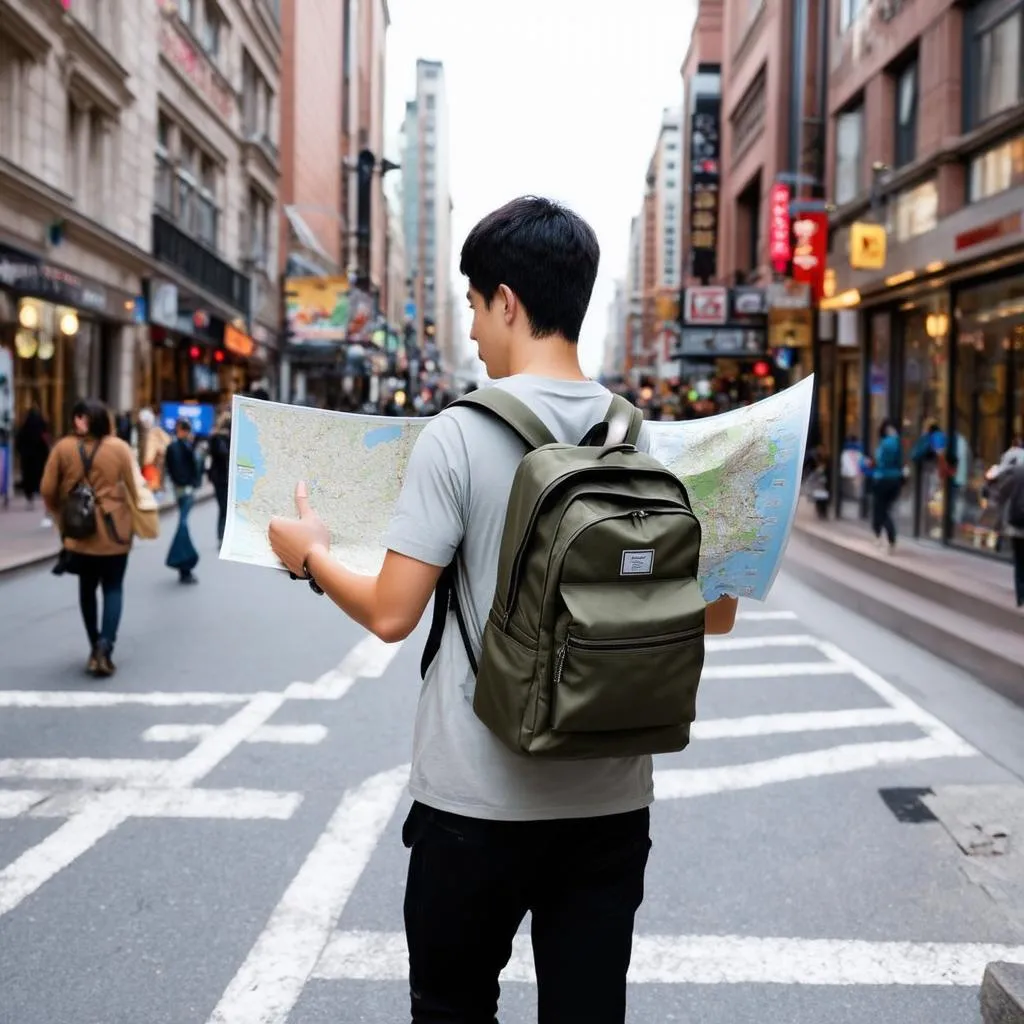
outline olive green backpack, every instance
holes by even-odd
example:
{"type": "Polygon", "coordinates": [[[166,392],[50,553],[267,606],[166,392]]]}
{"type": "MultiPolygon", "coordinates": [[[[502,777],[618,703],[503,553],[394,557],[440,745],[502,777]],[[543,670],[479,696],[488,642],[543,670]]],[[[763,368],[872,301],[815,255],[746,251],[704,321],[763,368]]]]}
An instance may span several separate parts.
{"type": "Polygon", "coordinates": [[[421,665],[423,676],[438,649],[449,611],[454,611],[476,682],[472,705],[477,716],[513,751],[538,757],[569,759],[631,756],[681,750],[687,745],[704,658],[705,603],[697,578],[701,532],[683,484],[657,460],[634,447],[643,421],[640,412],[616,396],[604,421],[593,428],[579,445],[557,443],[535,413],[508,392],[492,387],[470,393],[452,404],[480,409],[508,425],[528,447],[512,484],[501,545],[495,596],[486,625],[478,664],[454,587],[459,554],[442,575],[435,598],[433,622],[421,665]],[[625,443],[605,445],[611,423],[628,419],[625,443]]]}

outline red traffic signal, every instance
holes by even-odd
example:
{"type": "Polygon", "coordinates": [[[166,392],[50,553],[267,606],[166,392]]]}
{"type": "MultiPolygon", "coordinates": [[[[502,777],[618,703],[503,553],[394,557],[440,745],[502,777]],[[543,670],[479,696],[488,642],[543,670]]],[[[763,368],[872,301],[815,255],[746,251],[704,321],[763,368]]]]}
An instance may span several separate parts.
{"type": "Polygon", "coordinates": [[[201,354],[201,350],[199,346],[193,345],[189,351],[189,356],[191,360],[195,361],[199,360],[201,354]]]}
{"type": "Polygon", "coordinates": [[[771,369],[768,363],[762,360],[756,362],[752,368],[753,375],[759,378],[767,377],[770,373],[771,369]]]}
{"type": "Polygon", "coordinates": [[[214,358],[215,362],[220,363],[224,361],[225,356],[223,350],[217,349],[214,353],[214,358]]]}

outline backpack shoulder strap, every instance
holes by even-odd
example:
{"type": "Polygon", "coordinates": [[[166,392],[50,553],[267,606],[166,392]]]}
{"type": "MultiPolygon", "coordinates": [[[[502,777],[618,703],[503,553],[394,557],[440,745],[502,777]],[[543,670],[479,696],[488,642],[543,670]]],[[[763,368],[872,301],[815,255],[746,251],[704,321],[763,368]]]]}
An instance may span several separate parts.
{"type": "Polygon", "coordinates": [[[644,421],[642,412],[620,395],[613,395],[612,401],[606,414],[604,422],[610,423],[615,419],[621,417],[628,417],[628,425],[626,435],[624,440],[626,444],[636,445],[644,421]]]}
{"type": "Polygon", "coordinates": [[[517,434],[530,450],[546,445],[556,443],[556,439],[535,413],[524,403],[503,389],[495,387],[490,387],[468,393],[451,403],[448,407],[463,406],[478,408],[504,423],[517,434]]]}
{"type": "Polygon", "coordinates": [[[85,451],[85,447],[83,442],[79,440],[78,447],[78,451],[83,469],[83,481],[87,483],[95,458],[103,439],[102,437],[97,439],[97,443],[91,454],[87,455],[85,451]]]}
{"type": "Polygon", "coordinates": [[[478,668],[468,629],[458,598],[456,587],[457,564],[460,553],[456,552],[455,558],[442,572],[435,589],[433,610],[430,628],[421,659],[421,679],[425,679],[428,670],[440,648],[449,610],[454,610],[463,644],[473,675],[477,676],[478,668]]]}

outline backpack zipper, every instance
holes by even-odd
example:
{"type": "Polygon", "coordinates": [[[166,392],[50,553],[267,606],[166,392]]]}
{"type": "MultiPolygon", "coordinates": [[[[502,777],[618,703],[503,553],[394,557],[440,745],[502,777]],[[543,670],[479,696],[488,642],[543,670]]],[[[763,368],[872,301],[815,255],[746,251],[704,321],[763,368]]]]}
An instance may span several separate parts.
{"type": "Polygon", "coordinates": [[[700,638],[705,632],[704,627],[693,627],[686,630],[661,635],[643,640],[625,638],[619,639],[589,639],[567,636],[559,649],[555,664],[554,681],[556,685],[560,683],[567,654],[570,648],[581,650],[606,651],[621,650],[653,650],[700,638]]]}

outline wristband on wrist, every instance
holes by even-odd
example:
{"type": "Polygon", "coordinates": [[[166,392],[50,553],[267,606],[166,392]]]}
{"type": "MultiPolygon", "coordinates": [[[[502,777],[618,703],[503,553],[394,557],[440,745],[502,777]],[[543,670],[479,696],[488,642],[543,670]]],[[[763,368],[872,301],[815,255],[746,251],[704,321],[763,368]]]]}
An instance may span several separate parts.
{"type": "Polygon", "coordinates": [[[302,575],[300,576],[289,571],[289,575],[292,580],[297,580],[302,579],[308,582],[312,591],[318,595],[323,595],[324,591],[318,584],[309,568],[309,557],[307,554],[302,566],[302,575]]]}

